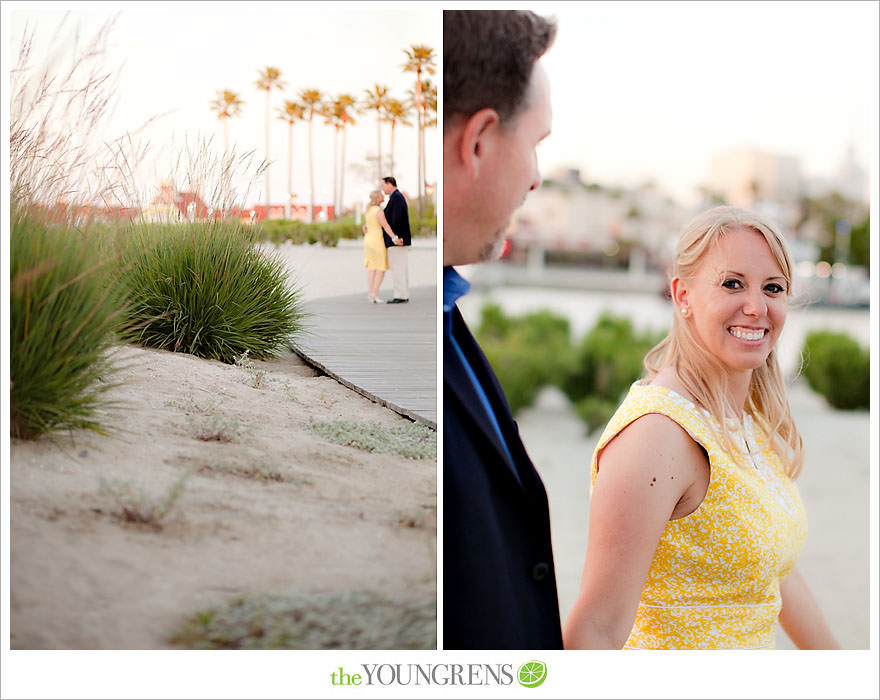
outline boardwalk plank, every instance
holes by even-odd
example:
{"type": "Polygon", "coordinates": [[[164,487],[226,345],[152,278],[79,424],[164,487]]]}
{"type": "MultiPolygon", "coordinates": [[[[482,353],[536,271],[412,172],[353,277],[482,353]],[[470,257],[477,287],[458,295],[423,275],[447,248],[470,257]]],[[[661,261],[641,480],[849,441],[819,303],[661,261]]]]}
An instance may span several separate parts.
{"type": "Polygon", "coordinates": [[[370,304],[365,294],[332,297],[308,301],[303,305],[310,316],[308,320],[309,332],[291,349],[309,364],[362,394],[412,419],[436,428],[437,414],[437,307],[436,286],[411,288],[410,302],[406,304],[370,304]]]}

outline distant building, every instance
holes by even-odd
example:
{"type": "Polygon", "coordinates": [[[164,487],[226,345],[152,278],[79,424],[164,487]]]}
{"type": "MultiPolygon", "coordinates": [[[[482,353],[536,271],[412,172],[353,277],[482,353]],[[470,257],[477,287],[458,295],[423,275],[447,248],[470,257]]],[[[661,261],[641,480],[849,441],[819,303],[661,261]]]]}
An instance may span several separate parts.
{"type": "Polygon", "coordinates": [[[721,194],[728,203],[734,206],[753,208],[757,202],[773,202],[783,205],[796,204],[803,190],[800,163],[797,158],[750,149],[739,149],[711,157],[707,185],[711,191],[721,194]]]}
{"type": "MultiPolygon", "coordinates": [[[[334,218],[334,209],[333,205],[315,205],[313,212],[313,222],[326,221],[334,218]]],[[[242,213],[243,222],[247,213],[249,221],[264,221],[267,217],[267,210],[265,204],[258,204],[242,213]]],[[[292,220],[308,221],[308,205],[292,205],[290,216],[292,220]]],[[[285,219],[285,205],[281,205],[270,205],[268,212],[268,219],[285,219]]]]}
{"type": "Polygon", "coordinates": [[[142,211],[142,220],[149,222],[204,221],[212,211],[204,202],[197,192],[182,192],[177,190],[170,180],[162,180],[159,185],[159,191],[147,207],[142,211]]]}
{"type": "Polygon", "coordinates": [[[638,259],[640,264],[662,265],[668,256],[678,230],[691,213],[677,204],[652,184],[631,188],[604,187],[597,184],[588,185],[581,181],[579,169],[569,169],[557,174],[531,193],[514,217],[515,230],[511,239],[511,249],[515,258],[517,250],[540,251],[554,258],[556,253],[575,253],[585,262],[601,262],[618,257],[623,252],[632,264],[631,253],[638,259]]]}
{"type": "Polygon", "coordinates": [[[848,200],[867,205],[869,201],[869,189],[870,185],[867,171],[857,159],[854,147],[850,147],[833,173],[824,177],[811,178],[806,185],[806,194],[812,197],[821,197],[829,194],[836,193],[848,200]]]}

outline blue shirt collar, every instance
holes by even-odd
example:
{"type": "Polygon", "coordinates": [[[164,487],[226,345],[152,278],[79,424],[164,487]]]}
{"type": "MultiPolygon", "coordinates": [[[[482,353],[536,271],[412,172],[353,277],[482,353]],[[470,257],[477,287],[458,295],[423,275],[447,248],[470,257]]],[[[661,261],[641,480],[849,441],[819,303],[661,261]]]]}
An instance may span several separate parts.
{"type": "Polygon", "coordinates": [[[470,291],[471,287],[470,283],[466,280],[451,266],[443,267],[443,310],[444,314],[451,312],[458,299],[466,294],[470,291]]]}

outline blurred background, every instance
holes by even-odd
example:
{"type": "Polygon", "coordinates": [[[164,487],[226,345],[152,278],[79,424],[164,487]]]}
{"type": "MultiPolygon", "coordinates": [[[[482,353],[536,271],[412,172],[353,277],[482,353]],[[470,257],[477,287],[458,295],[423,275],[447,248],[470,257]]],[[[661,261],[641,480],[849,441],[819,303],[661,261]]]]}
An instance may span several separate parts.
{"type": "MultiPolygon", "coordinates": [[[[844,648],[863,649],[869,645],[869,355],[870,243],[877,235],[870,218],[871,170],[877,166],[878,5],[868,3],[663,3],[540,4],[535,11],[558,18],[558,40],[543,60],[551,81],[554,130],[537,151],[543,182],[515,215],[501,262],[461,267],[475,289],[458,303],[496,369],[515,412],[526,445],[548,487],[563,621],[576,597],[586,547],[589,461],[600,432],[629,386],[641,374],[643,353],[665,334],[671,322],[667,270],[679,230],[696,212],[723,203],[757,210],[779,224],[791,246],[796,268],[795,295],[779,348],[795,418],[806,440],[807,462],[799,482],[811,525],[800,566],[844,648]]],[[[781,631],[778,647],[793,648],[781,631]]]]}

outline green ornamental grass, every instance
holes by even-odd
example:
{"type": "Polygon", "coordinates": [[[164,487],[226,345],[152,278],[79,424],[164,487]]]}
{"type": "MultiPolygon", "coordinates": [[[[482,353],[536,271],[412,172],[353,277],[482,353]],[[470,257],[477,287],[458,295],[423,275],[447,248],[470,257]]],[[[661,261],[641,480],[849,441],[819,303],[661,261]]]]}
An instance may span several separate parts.
{"type": "Polygon", "coordinates": [[[287,270],[279,258],[257,250],[252,233],[236,221],[216,221],[183,225],[135,225],[121,243],[119,283],[128,303],[124,335],[126,340],[146,346],[191,354],[200,357],[230,363],[247,351],[250,357],[263,358],[271,356],[303,330],[304,313],[301,308],[300,291],[289,284],[287,270]]]}
{"type": "Polygon", "coordinates": [[[94,238],[62,226],[47,225],[38,217],[19,210],[12,213],[10,229],[10,434],[16,438],[33,439],[50,430],[79,428],[102,431],[95,415],[97,409],[108,403],[101,395],[113,385],[107,382],[112,369],[107,356],[121,319],[121,300],[107,281],[110,261],[102,255],[94,238]]]}

